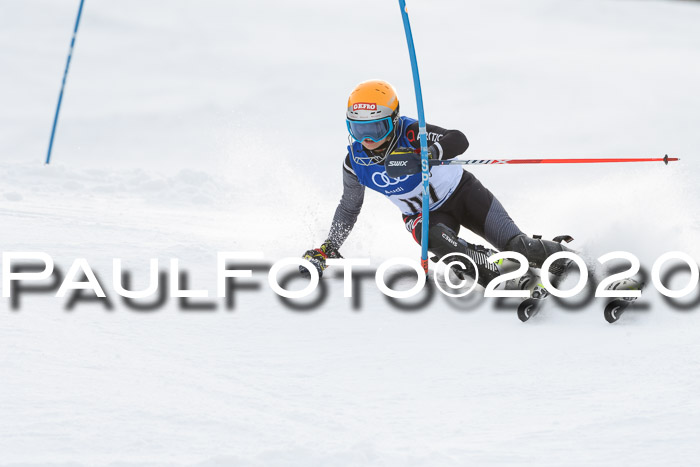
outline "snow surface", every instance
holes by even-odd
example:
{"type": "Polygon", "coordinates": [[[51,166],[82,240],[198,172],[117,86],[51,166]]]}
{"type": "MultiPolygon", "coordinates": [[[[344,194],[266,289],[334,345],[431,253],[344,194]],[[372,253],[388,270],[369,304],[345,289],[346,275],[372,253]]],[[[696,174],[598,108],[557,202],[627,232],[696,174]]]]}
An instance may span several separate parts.
{"type": "MultiPolygon", "coordinates": [[[[111,258],[122,258],[137,287],[146,286],[149,258],[159,258],[161,269],[177,257],[191,288],[216,291],[216,251],[263,251],[268,264],[321,243],[340,195],[346,136],[343,112],[348,91],[360,80],[381,76],[399,89],[404,114],[415,115],[413,86],[397,2],[354,1],[350,4],[312,1],[86,2],[50,166],[42,166],[78,1],[60,0],[0,2],[0,217],[3,251],[45,251],[65,274],[74,258],[87,258],[113,305],[56,298],[51,294],[22,294],[18,310],[5,298],[0,303],[0,465],[653,465],[694,463],[700,453],[700,350],[697,290],[674,308],[649,286],[638,306],[612,327],[603,321],[601,298],[569,311],[553,302],[527,325],[486,299],[449,300],[436,293],[428,304],[408,312],[390,304],[369,279],[362,279],[359,308],[343,297],[342,277],[330,271],[323,280],[328,293],[323,304],[304,311],[286,305],[268,288],[265,270],[240,283],[259,287],[236,290],[233,310],[216,298],[191,300],[212,305],[210,310],[188,310],[172,298],[152,312],[128,308],[112,288],[111,258]]],[[[428,121],[464,130],[471,142],[470,157],[679,156],[678,164],[477,167],[472,171],[495,193],[524,231],[546,235],[573,234],[576,247],[590,258],[621,249],[637,254],[647,272],[662,252],[678,250],[700,259],[697,156],[700,121],[700,3],[683,1],[544,0],[436,1],[409,2],[428,121]]],[[[418,253],[392,204],[369,192],[358,224],[341,251],[348,258],[370,257],[373,265],[398,256],[414,258],[418,253]]],[[[688,278],[681,274],[669,285],[681,288],[688,278]]]]}

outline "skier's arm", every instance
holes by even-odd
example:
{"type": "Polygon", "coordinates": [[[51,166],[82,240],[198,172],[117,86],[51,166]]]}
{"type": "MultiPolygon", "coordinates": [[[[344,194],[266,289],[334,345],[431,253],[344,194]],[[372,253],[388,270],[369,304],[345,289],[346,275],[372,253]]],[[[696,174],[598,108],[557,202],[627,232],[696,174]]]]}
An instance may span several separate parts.
{"type": "Polygon", "coordinates": [[[336,249],[340,248],[348,236],[355,224],[363,203],[365,188],[358,180],[354,172],[348,155],[344,161],[343,170],[343,193],[333,218],[327,241],[336,249]]]}
{"type": "MultiPolygon", "coordinates": [[[[326,258],[341,258],[339,250],[355,224],[363,203],[365,187],[359,181],[352,168],[348,155],[344,163],[343,172],[343,193],[339,204],[335,212],[327,240],[318,248],[306,251],[302,257],[314,265],[320,276],[327,267],[326,258]]],[[[310,273],[305,267],[301,266],[299,268],[301,274],[308,277],[310,273]]]]}
{"type": "MultiPolygon", "coordinates": [[[[431,158],[444,160],[456,157],[462,154],[467,150],[469,143],[465,135],[460,130],[445,129],[435,125],[427,124],[426,128],[429,150],[431,158]]],[[[408,127],[407,132],[413,131],[416,136],[415,140],[411,142],[414,148],[420,148],[420,142],[418,136],[418,122],[415,122],[408,127]]]]}

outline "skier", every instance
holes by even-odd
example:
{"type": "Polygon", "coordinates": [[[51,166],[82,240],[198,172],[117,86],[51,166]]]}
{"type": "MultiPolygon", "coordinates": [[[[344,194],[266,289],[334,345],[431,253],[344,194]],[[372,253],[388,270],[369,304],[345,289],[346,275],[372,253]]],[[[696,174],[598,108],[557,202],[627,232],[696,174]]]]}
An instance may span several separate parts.
{"type": "MultiPolygon", "coordinates": [[[[354,88],[349,97],[346,112],[349,137],[348,153],[343,164],[343,194],[332,221],[329,235],[320,247],[306,251],[303,257],[311,262],[321,275],[326,268],[326,258],[341,258],[339,250],[353,228],[362,206],[366,187],[383,194],[398,206],[402,213],[406,228],[417,242],[421,244],[422,220],[422,182],[420,173],[393,178],[387,176],[384,165],[387,155],[393,152],[419,152],[418,120],[400,115],[398,98],[395,89],[383,80],[370,80],[361,83],[354,88]]],[[[455,252],[466,254],[476,262],[479,275],[478,281],[483,287],[501,272],[496,265],[486,259],[496,251],[478,245],[471,244],[456,236],[461,225],[482,237],[499,250],[520,252],[528,259],[530,267],[540,268],[547,257],[556,252],[569,250],[560,244],[563,237],[551,241],[528,237],[518,227],[498,200],[469,172],[456,165],[431,167],[430,184],[429,251],[434,254],[434,260],[455,252]]],[[[465,153],[469,144],[462,131],[426,124],[429,158],[450,159],[465,153]]],[[[561,276],[568,266],[569,260],[557,260],[551,269],[552,274],[561,276]]],[[[466,261],[467,270],[457,270],[458,275],[474,277],[473,265],[466,261]]],[[[308,276],[308,271],[301,266],[301,273],[308,276]]]]}

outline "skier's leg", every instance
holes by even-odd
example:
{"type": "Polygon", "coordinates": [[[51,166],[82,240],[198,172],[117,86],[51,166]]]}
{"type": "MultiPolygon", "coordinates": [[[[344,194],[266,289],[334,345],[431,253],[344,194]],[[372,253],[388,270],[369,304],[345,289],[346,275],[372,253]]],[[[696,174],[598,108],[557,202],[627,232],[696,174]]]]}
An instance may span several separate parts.
{"type": "MultiPolygon", "coordinates": [[[[450,214],[437,210],[430,212],[429,221],[429,233],[437,224],[443,224],[454,231],[458,231],[460,226],[458,220],[450,214]]],[[[404,214],[403,218],[406,228],[412,235],[415,241],[419,244],[421,244],[422,231],[422,213],[409,216],[404,214]]]]}
{"type": "MultiPolygon", "coordinates": [[[[528,260],[531,267],[540,268],[544,262],[551,254],[562,251],[572,251],[558,242],[529,237],[521,231],[495,196],[487,189],[471,174],[465,171],[463,178],[455,192],[441,209],[453,213],[461,225],[482,236],[499,250],[517,252],[523,254],[528,260]]],[[[554,275],[562,275],[570,264],[570,260],[563,259],[555,262],[550,270],[554,275]]]]}
{"type": "MultiPolygon", "coordinates": [[[[473,260],[476,265],[478,272],[478,283],[484,287],[492,280],[500,274],[499,269],[497,265],[488,261],[488,258],[497,252],[482,246],[469,243],[458,237],[455,231],[443,224],[437,224],[436,226],[432,226],[429,231],[429,247],[430,251],[434,252],[438,259],[453,253],[458,253],[466,255],[473,260]]],[[[462,261],[465,268],[453,268],[458,275],[463,278],[467,275],[473,278],[475,277],[474,267],[470,261],[462,261]]],[[[454,258],[456,261],[460,258],[454,258]]]]}
{"type": "Polygon", "coordinates": [[[440,210],[451,213],[461,225],[485,239],[498,250],[504,250],[509,239],[523,233],[521,231],[495,196],[471,173],[464,171],[461,181],[451,196],[440,210]]]}
{"type": "MultiPolygon", "coordinates": [[[[508,241],[522,232],[508,214],[501,204],[487,188],[471,173],[464,171],[461,179],[455,190],[441,207],[430,213],[430,228],[440,223],[444,224],[456,233],[461,225],[485,239],[498,250],[504,250],[508,241]]],[[[420,243],[420,227],[421,215],[403,216],[407,229],[412,232],[416,241],[420,243]]]]}
{"type": "MultiPolygon", "coordinates": [[[[440,210],[430,212],[429,243],[429,251],[435,255],[433,260],[437,261],[444,256],[454,253],[465,254],[474,260],[479,272],[478,283],[484,286],[499,274],[498,268],[495,264],[487,262],[487,258],[496,252],[479,245],[470,244],[457,236],[456,232],[459,228],[459,224],[454,217],[440,210]]],[[[422,215],[404,216],[404,220],[407,230],[412,233],[415,240],[420,244],[421,237],[422,215]]],[[[463,278],[466,276],[475,277],[475,273],[471,262],[463,261],[466,269],[453,267],[454,272],[463,278]]]]}

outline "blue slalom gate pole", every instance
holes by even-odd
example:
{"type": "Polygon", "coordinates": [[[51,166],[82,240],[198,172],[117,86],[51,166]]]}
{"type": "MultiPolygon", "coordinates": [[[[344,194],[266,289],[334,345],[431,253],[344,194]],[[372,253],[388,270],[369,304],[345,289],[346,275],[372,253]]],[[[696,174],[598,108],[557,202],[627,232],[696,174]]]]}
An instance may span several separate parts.
{"type": "Polygon", "coordinates": [[[47,155],[45,164],[49,164],[57,123],[61,105],[69,68],[73,51],[80,20],[84,2],[84,0],[81,0],[70,45],[70,47],[66,65],[63,77],[57,106],[53,123],[47,155]]]}
{"type": "Polygon", "coordinates": [[[421,152],[421,167],[423,191],[422,200],[421,264],[426,274],[428,273],[428,248],[429,226],[429,174],[428,155],[426,123],[424,113],[421,87],[416,56],[405,0],[399,0],[406,38],[408,46],[411,63],[419,120],[419,136],[421,152]]]}

